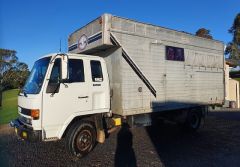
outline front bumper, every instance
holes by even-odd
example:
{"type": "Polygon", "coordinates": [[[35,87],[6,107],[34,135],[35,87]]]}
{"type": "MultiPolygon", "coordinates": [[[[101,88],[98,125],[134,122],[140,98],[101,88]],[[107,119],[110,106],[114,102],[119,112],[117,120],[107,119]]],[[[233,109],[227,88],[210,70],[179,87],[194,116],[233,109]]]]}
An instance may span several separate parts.
{"type": "Polygon", "coordinates": [[[42,141],[42,131],[40,130],[33,130],[33,129],[28,127],[19,121],[19,119],[16,119],[10,122],[10,124],[11,127],[14,127],[16,135],[21,139],[32,142],[42,141]]]}

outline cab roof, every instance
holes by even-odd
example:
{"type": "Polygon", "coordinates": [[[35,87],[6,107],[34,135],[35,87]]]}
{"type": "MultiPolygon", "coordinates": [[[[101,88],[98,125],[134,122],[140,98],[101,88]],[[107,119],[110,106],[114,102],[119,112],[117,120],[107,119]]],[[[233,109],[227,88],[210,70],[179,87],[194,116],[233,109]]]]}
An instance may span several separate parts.
{"type": "Polygon", "coordinates": [[[45,55],[39,58],[40,60],[42,58],[56,56],[58,54],[59,55],[63,55],[61,54],[68,55],[70,57],[80,57],[85,58],[96,59],[100,60],[104,59],[98,56],[90,55],[83,54],[69,53],[51,53],[46,55],[45,55]]]}

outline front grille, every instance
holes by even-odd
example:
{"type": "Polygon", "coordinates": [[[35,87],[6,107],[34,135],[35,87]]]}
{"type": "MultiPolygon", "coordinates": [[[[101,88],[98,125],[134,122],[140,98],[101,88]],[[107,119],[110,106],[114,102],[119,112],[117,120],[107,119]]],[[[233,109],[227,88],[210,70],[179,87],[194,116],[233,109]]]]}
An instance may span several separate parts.
{"type": "Polygon", "coordinates": [[[20,108],[20,113],[25,114],[23,115],[31,116],[31,110],[29,109],[24,108],[20,108]]]}
{"type": "Polygon", "coordinates": [[[26,118],[26,117],[20,115],[19,118],[19,122],[20,120],[23,124],[32,125],[32,120],[30,118],[26,118]]]}

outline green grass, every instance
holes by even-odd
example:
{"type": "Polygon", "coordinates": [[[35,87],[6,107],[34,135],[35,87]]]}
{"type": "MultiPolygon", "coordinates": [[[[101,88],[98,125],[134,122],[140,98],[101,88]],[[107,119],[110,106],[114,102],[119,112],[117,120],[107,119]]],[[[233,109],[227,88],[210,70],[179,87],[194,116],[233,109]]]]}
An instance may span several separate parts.
{"type": "Polygon", "coordinates": [[[240,82],[240,78],[234,78],[232,79],[236,80],[240,82]]]}
{"type": "Polygon", "coordinates": [[[2,124],[6,124],[10,122],[10,121],[18,116],[17,107],[17,97],[19,90],[17,89],[14,89],[6,91],[3,92],[3,96],[2,107],[0,109],[0,125],[2,124]]]}

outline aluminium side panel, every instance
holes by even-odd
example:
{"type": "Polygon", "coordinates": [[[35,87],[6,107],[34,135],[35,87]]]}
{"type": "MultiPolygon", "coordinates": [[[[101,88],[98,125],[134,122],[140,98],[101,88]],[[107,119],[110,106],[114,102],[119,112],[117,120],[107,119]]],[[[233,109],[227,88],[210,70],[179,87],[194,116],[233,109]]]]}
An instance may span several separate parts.
{"type": "Polygon", "coordinates": [[[129,63],[123,58],[121,63],[122,75],[122,95],[123,111],[123,115],[130,115],[151,112],[153,107],[160,106],[165,104],[165,95],[164,91],[165,83],[164,79],[165,67],[164,51],[164,47],[159,45],[151,45],[151,39],[147,38],[143,35],[144,31],[144,26],[143,24],[142,29],[138,28],[139,34],[135,34],[136,29],[134,23],[126,21],[118,18],[113,16],[112,21],[112,27],[111,32],[116,38],[120,43],[123,49],[127,51],[128,56],[130,57],[140,70],[154,88],[156,90],[156,95],[154,95],[136,73],[129,63]]]}
{"type": "Polygon", "coordinates": [[[121,92],[123,84],[122,83],[122,76],[123,72],[121,67],[122,57],[122,49],[120,48],[114,47],[116,48],[112,48],[105,50],[96,52],[95,55],[102,57],[103,57],[106,62],[107,66],[110,84],[111,90],[111,109],[114,114],[123,115],[122,110],[123,112],[122,90],[121,92]]]}
{"type": "Polygon", "coordinates": [[[104,58],[107,64],[111,88],[112,89],[111,106],[113,113],[121,115],[130,115],[168,110],[184,108],[196,105],[219,104],[224,100],[223,58],[223,44],[218,41],[200,38],[189,34],[165,28],[118,17],[107,14],[105,14],[69,36],[69,51],[75,53],[81,53],[97,55],[104,58]],[[185,61],[176,61],[166,60],[166,46],[176,47],[184,49],[185,61]],[[79,46],[80,40],[83,35],[87,35],[87,44],[83,50],[79,46]],[[113,38],[118,42],[114,43],[113,38]]]}
{"type": "Polygon", "coordinates": [[[110,18],[111,18],[109,14],[104,14],[86,25],[77,30],[68,36],[68,52],[73,53],[78,53],[91,54],[100,51],[104,49],[111,48],[112,44],[110,40],[109,31],[108,31],[110,23],[110,18]]]}
{"type": "Polygon", "coordinates": [[[163,56],[159,56],[163,51],[163,47],[149,47],[149,41],[140,37],[134,36],[130,36],[126,34],[114,32],[113,33],[116,39],[120,41],[122,47],[126,50],[128,55],[134,62],[140,70],[150,83],[156,90],[156,98],[154,95],[149,89],[146,85],[136,73],[135,69],[123,58],[121,58],[121,65],[122,91],[121,89],[122,99],[123,115],[130,115],[143,113],[147,113],[151,111],[152,102],[156,101],[158,96],[160,104],[155,103],[154,105],[161,105],[165,102],[164,91],[164,84],[165,84],[163,79],[164,75],[164,61],[165,61],[163,56]]]}
{"type": "Polygon", "coordinates": [[[175,109],[188,107],[196,105],[221,103],[224,99],[223,58],[223,44],[217,41],[200,38],[184,33],[171,30],[156,26],[141,23],[130,20],[117,17],[112,17],[111,32],[113,35],[119,42],[128,55],[138,67],[157,92],[155,96],[136,74],[131,66],[123,58],[121,63],[122,77],[122,99],[123,115],[128,115],[175,109]],[[166,46],[170,46],[182,48],[184,49],[185,61],[176,61],[166,60],[166,46]]]}

